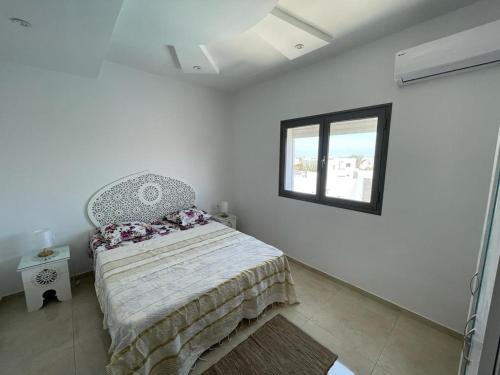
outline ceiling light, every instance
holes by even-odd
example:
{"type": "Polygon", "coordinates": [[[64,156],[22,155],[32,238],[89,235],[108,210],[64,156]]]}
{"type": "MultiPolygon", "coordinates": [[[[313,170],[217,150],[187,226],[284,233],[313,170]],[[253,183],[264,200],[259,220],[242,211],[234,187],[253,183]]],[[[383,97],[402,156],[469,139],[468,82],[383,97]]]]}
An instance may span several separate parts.
{"type": "Polygon", "coordinates": [[[197,70],[201,70],[201,66],[197,65],[196,65],[192,67],[194,68],[192,69],[197,70]]]}
{"type": "Polygon", "coordinates": [[[299,43],[295,45],[295,48],[300,50],[301,49],[305,48],[304,47],[304,44],[299,43]]]}
{"type": "Polygon", "coordinates": [[[30,28],[32,27],[31,23],[23,19],[13,17],[9,19],[11,22],[25,28],[30,28]]]}

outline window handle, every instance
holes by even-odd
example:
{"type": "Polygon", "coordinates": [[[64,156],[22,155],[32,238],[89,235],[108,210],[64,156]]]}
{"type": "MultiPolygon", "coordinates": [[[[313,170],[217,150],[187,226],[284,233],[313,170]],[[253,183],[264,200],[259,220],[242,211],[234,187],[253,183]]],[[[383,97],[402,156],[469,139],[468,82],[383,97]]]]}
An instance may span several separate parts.
{"type": "Polygon", "coordinates": [[[471,345],[469,341],[464,340],[462,351],[462,357],[466,363],[470,363],[471,362],[470,353],[471,345]]]}
{"type": "Polygon", "coordinates": [[[476,332],[476,329],[474,328],[470,329],[464,336],[464,340],[469,341],[473,340],[472,339],[472,335],[476,332]]]}
{"type": "MultiPolygon", "coordinates": [[[[465,362],[467,363],[471,362],[470,353],[472,342],[472,334],[476,332],[475,328],[472,328],[472,329],[465,333],[464,336],[462,352],[462,356],[465,362]]],[[[472,320],[472,319],[476,317],[476,315],[473,315],[468,321],[466,324],[466,328],[467,328],[468,322],[472,320]]]]}
{"type": "Polygon", "coordinates": [[[479,272],[476,272],[472,277],[470,280],[469,286],[471,294],[474,296],[477,291],[479,288],[479,272]],[[476,281],[475,283],[473,282],[476,281]]]}
{"type": "Polygon", "coordinates": [[[466,322],[464,329],[463,335],[465,339],[466,336],[467,338],[467,333],[469,325],[469,324],[477,318],[477,314],[473,314],[466,322]]]}
{"type": "Polygon", "coordinates": [[[321,167],[324,168],[325,168],[326,160],[326,156],[323,156],[321,162],[321,167]]]}

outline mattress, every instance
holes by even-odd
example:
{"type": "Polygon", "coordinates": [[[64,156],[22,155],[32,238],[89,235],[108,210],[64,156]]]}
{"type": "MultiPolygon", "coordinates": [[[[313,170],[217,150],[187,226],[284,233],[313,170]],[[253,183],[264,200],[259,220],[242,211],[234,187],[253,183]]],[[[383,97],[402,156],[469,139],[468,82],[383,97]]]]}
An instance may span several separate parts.
{"type": "Polygon", "coordinates": [[[276,302],[293,304],[297,302],[293,281],[287,259],[281,251],[254,238],[215,222],[205,225],[117,248],[97,253],[95,261],[96,293],[104,315],[104,325],[109,331],[112,341],[110,349],[111,359],[106,371],[110,374],[188,374],[191,368],[202,353],[232,332],[242,319],[257,318],[267,306],[276,302]]]}

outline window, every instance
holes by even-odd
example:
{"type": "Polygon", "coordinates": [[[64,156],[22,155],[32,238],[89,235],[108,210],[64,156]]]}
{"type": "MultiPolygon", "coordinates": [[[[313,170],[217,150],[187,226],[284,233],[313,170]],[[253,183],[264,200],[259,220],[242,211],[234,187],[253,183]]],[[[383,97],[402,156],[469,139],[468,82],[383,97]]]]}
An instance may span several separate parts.
{"type": "Polygon", "coordinates": [[[386,104],[377,106],[363,108],[303,118],[281,121],[280,168],[279,195],[286,197],[370,213],[381,214],[390,121],[392,104],[386,104]]]}

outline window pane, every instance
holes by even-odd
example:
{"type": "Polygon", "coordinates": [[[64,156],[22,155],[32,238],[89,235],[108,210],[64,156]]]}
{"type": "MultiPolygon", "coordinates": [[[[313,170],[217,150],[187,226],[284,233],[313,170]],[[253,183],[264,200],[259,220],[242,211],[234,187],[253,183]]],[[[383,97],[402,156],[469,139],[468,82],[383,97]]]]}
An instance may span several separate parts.
{"type": "Polygon", "coordinates": [[[329,148],[327,167],[327,174],[325,194],[328,197],[338,198],[370,203],[373,177],[375,150],[377,134],[377,125],[378,117],[330,123],[329,148]]]}
{"type": "Polygon", "coordinates": [[[318,160],[319,134],[320,125],[307,125],[309,126],[296,127],[287,129],[285,167],[285,190],[310,194],[316,194],[317,169],[318,160]]]}

